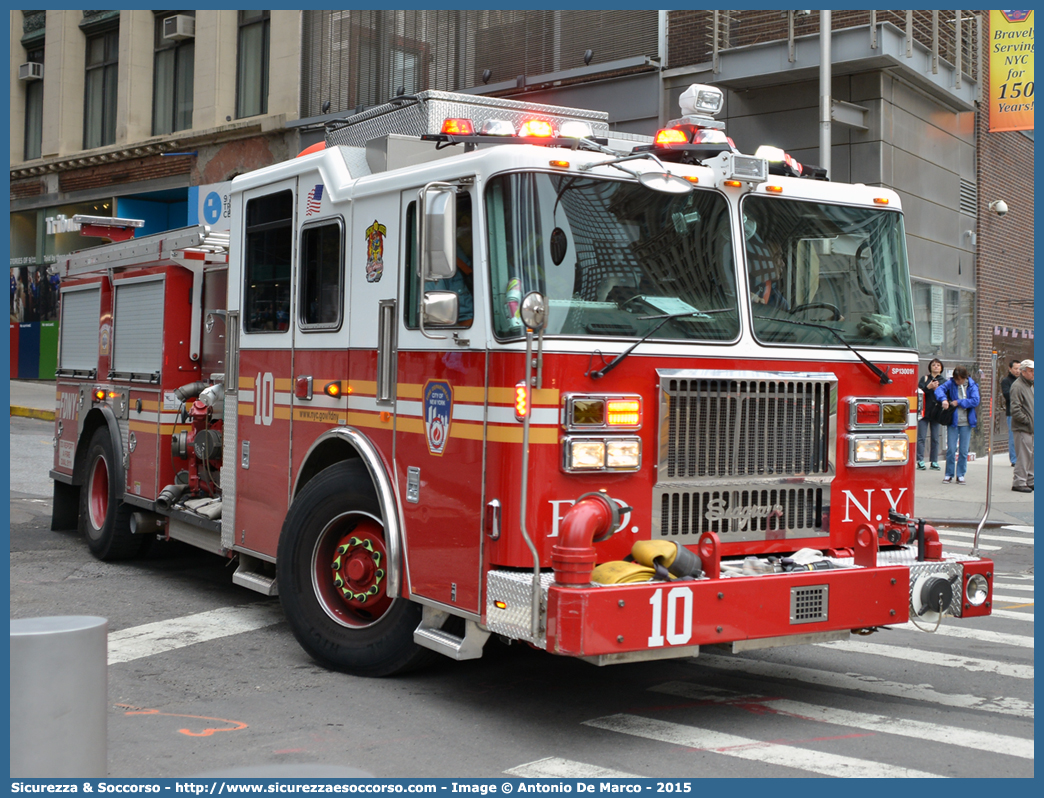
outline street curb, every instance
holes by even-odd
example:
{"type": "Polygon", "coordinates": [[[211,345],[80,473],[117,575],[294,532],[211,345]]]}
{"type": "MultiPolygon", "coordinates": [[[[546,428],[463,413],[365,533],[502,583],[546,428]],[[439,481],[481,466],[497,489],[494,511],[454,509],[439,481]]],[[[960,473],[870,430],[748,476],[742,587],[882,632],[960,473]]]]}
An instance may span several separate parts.
{"type": "Polygon", "coordinates": [[[16,416],[50,421],[54,421],[55,417],[55,411],[51,410],[44,410],[11,405],[10,410],[10,416],[16,416]]]}

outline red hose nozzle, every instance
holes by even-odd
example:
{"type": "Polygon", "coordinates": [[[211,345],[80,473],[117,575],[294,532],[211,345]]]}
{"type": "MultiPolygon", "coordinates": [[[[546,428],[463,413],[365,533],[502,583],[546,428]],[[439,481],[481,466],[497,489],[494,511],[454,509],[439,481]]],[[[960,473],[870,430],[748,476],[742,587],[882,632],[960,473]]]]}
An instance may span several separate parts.
{"type": "Polygon", "coordinates": [[[560,524],[561,540],[552,547],[551,558],[556,583],[573,586],[585,586],[590,584],[590,576],[596,564],[596,553],[593,543],[596,538],[605,539],[620,525],[619,506],[605,493],[591,493],[581,496],[563,517],[560,524]]]}

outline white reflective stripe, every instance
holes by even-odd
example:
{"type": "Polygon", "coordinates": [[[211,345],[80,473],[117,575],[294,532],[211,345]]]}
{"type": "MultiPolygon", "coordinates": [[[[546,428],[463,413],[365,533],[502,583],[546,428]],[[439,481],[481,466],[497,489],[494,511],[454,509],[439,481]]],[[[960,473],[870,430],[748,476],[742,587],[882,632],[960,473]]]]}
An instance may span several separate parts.
{"type": "Polygon", "coordinates": [[[108,661],[110,665],[134,660],[195,644],[255,630],[282,622],[285,618],[278,602],[266,602],[236,607],[227,607],[191,615],[143,625],[108,633],[108,661]]]}
{"type": "Polygon", "coordinates": [[[244,389],[240,389],[237,395],[240,403],[247,403],[252,404],[254,401],[254,394],[253,390],[244,389]]]}
{"type": "Polygon", "coordinates": [[[921,701],[962,709],[969,709],[1028,718],[1034,717],[1034,704],[1020,699],[1002,696],[985,697],[968,694],[941,693],[926,685],[916,685],[884,680],[874,676],[851,673],[836,673],[813,668],[702,653],[691,660],[692,664],[717,670],[745,673],[764,678],[798,681],[813,685],[818,688],[826,687],[856,691],[906,700],[921,701]]]}
{"type": "Polygon", "coordinates": [[[278,405],[290,405],[292,400],[292,392],[274,392],[275,403],[278,405]]]}
{"type": "Polygon", "coordinates": [[[808,720],[870,731],[882,734],[890,734],[1014,756],[1030,759],[1034,757],[1034,740],[979,730],[972,730],[915,720],[835,708],[815,704],[736,692],[732,695],[721,696],[717,691],[709,693],[700,686],[684,682],[670,682],[649,689],[654,692],[700,701],[730,702],[740,698],[744,703],[756,703],[771,711],[796,715],[808,720]]]}
{"type": "MultiPolygon", "coordinates": [[[[833,777],[858,778],[930,778],[941,777],[929,772],[798,747],[783,743],[768,742],[654,719],[624,714],[620,714],[583,722],[588,726],[742,759],[767,763],[777,767],[807,771],[833,777]]],[[[777,777],[789,774],[776,772],[777,777]]]]}
{"type": "Polygon", "coordinates": [[[504,771],[505,774],[526,778],[548,778],[557,779],[580,778],[640,778],[640,776],[607,768],[555,757],[550,757],[521,765],[504,771]]]}
{"type": "Polygon", "coordinates": [[[1023,584],[1019,584],[995,582],[994,585],[994,589],[1025,591],[1034,592],[1034,585],[1031,583],[1023,584]]]}
{"type": "Polygon", "coordinates": [[[981,659],[923,651],[917,649],[852,641],[837,641],[833,642],[813,644],[822,647],[829,648],[845,652],[898,659],[930,665],[963,669],[976,672],[992,673],[1001,676],[1024,679],[1034,679],[1034,665],[1020,665],[981,659]]]}
{"type": "MultiPolygon", "coordinates": [[[[483,418],[483,409],[481,405],[453,403],[453,420],[481,422],[483,418]]],[[[555,408],[533,408],[531,418],[531,424],[539,426],[559,426],[559,411],[555,408]]],[[[490,423],[513,424],[519,424],[512,408],[500,406],[489,406],[489,419],[490,423]]],[[[397,412],[399,416],[423,418],[423,402],[407,400],[399,400],[397,404],[397,412]]],[[[355,409],[354,403],[350,400],[349,407],[355,409]]]]}
{"type": "MultiPolygon", "coordinates": [[[[531,410],[531,424],[553,426],[558,426],[560,419],[559,410],[555,408],[544,408],[536,407],[531,410]]],[[[515,416],[513,407],[491,406],[489,414],[490,422],[503,424],[512,423],[519,423],[515,416]]]]}

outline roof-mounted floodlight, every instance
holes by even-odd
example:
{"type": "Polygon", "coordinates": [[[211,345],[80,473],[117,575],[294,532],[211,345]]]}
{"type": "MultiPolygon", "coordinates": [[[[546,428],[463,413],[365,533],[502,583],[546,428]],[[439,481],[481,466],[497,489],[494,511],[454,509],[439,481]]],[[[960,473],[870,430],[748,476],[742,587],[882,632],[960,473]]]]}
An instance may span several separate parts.
{"type": "Polygon", "coordinates": [[[681,95],[679,99],[682,116],[697,115],[704,115],[715,116],[722,110],[724,97],[722,92],[718,87],[702,84],[691,84],[681,95]]]}

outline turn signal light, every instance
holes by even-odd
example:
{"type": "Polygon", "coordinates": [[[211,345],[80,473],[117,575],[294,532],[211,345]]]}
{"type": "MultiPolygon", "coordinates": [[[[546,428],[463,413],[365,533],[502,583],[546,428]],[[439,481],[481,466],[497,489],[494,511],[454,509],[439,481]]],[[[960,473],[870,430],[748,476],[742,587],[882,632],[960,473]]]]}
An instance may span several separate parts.
{"type": "Polygon", "coordinates": [[[340,382],[333,382],[326,385],[323,390],[326,395],[336,398],[342,394],[340,382]]]}
{"type": "Polygon", "coordinates": [[[856,410],[856,420],[857,424],[876,425],[880,425],[881,416],[880,405],[876,403],[858,403],[856,410]]]}
{"type": "Polygon", "coordinates": [[[725,180],[722,184],[728,187],[733,187],[737,188],[742,187],[742,182],[737,180],[725,180]]]}
{"type": "Polygon", "coordinates": [[[782,193],[783,189],[781,186],[769,185],[765,187],[766,192],[777,193],[782,193]]]}
{"type": "Polygon", "coordinates": [[[106,400],[106,390],[99,388],[94,390],[92,395],[94,400],[100,402],[106,400]]]}
{"type": "Polygon", "coordinates": [[[515,405],[514,403],[515,416],[518,421],[523,421],[529,412],[529,406],[528,389],[525,383],[519,382],[515,388],[515,405]]]}
{"type": "Polygon", "coordinates": [[[453,118],[448,118],[444,120],[441,131],[443,135],[474,136],[474,127],[471,119],[453,118]]]}
{"type": "Polygon", "coordinates": [[[545,120],[528,120],[522,126],[519,132],[519,136],[524,137],[553,137],[553,130],[551,124],[545,120]]]}
{"type": "Polygon", "coordinates": [[[552,160],[548,162],[550,166],[558,168],[569,168],[571,162],[563,160],[552,160]]]}
{"type": "Polygon", "coordinates": [[[607,420],[610,427],[618,426],[635,427],[640,423],[640,400],[625,399],[627,400],[608,400],[607,405],[607,420]]]}
{"type": "Polygon", "coordinates": [[[874,198],[874,200],[873,200],[876,204],[887,205],[889,204],[889,199],[887,198],[874,198]]]}

